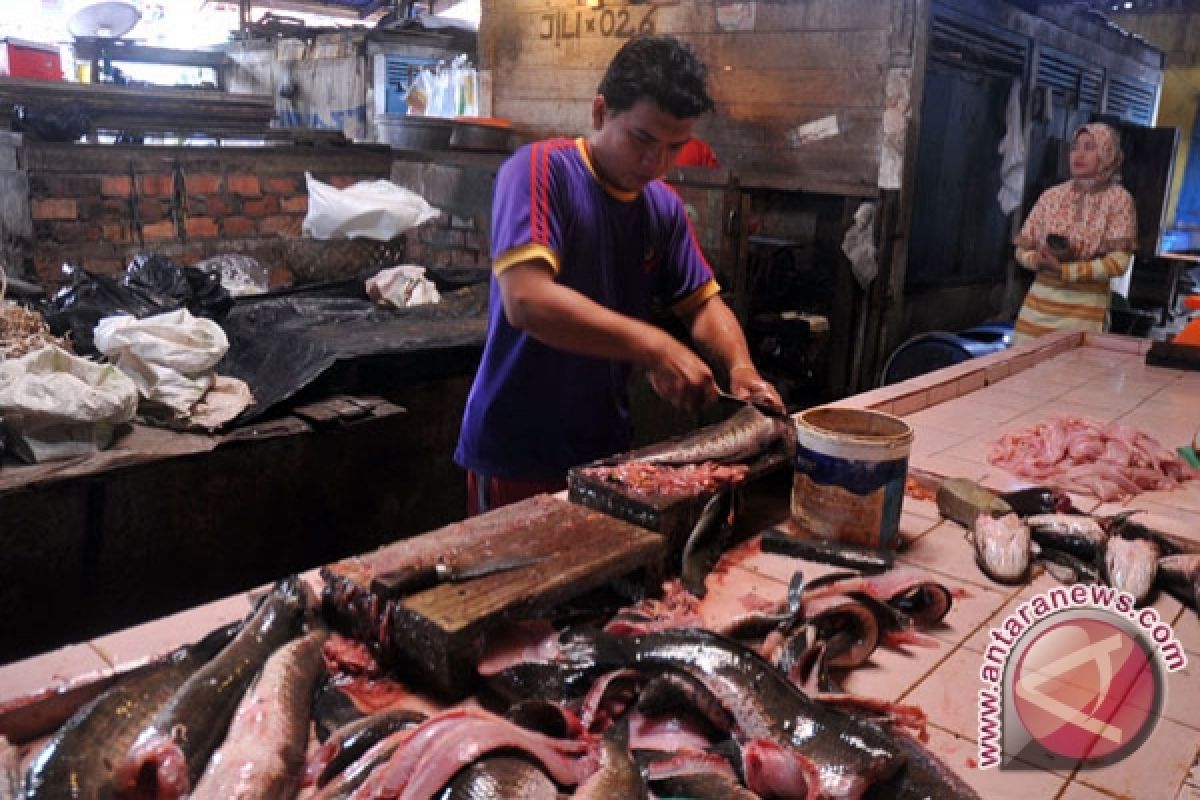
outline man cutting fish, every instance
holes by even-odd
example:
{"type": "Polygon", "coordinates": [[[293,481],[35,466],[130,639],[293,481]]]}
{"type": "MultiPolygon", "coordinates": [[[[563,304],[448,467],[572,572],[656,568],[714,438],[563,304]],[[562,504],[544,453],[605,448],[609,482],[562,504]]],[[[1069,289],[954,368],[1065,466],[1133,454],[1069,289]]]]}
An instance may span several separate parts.
{"type": "Polygon", "coordinates": [[[629,448],[632,440],[627,381],[633,365],[644,369],[654,391],[678,408],[692,411],[716,399],[718,388],[711,365],[664,330],[648,322],[655,307],[669,308],[683,320],[699,350],[728,378],[733,394],[783,408],[778,394],[753,366],[744,335],[700,251],[680,198],[661,179],[690,137],[696,118],[714,107],[706,87],[706,69],[688,45],[669,36],[642,36],[627,41],[610,62],[592,104],[592,131],[586,138],[546,140],[522,147],[500,168],[495,189],[491,238],[493,273],[488,338],[468,400],[454,460],[468,470],[468,510],[472,515],[540,493],[564,489],[567,469],[629,448]]]}

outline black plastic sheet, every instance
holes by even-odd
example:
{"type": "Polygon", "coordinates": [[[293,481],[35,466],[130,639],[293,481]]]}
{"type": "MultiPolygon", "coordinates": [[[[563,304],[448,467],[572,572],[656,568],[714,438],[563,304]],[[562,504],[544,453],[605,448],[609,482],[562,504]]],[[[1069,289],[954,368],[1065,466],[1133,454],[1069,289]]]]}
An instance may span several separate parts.
{"type": "Polygon", "coordinates": [[[367,297],[362,279],[313,285],[239,299],[222,324],[230,341],[230,350],[216,368],[218,373],[246,381],[256,401],[233,425],[241,425],[261,417],[311,384],[338,361],[375,356],[482,345],[486,334],[488,293],[487,270],[469,270],[456,273],[441,271],[429,275],[441,292],[441,303],[401,309],[380,308],[367,297]]]}
{"type": "Polygon", "coordinates": [[[233,299],[221,285],[219,275],[188,267],[182,267],[161,256],[141,253],[133,259],[119,279],[90,272],[82,268],[71,268],[72,281],[47,302],[42,312],[51,331],[58,336],[69,335],[77,353],[95,356],[94,329],[101,318],[124,313],[140,319],[186,307],[191,314],[220,321],[233,305],[233,299]]]}

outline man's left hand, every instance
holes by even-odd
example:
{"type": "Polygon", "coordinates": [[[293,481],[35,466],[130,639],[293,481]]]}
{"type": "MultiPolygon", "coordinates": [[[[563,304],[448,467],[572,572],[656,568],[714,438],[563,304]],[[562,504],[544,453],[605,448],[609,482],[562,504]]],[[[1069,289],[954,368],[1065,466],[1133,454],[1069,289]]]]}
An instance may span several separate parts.
{"type": "Polygon", "coordinates": [[[735,367],[730,373],[731,393],[742,399],[763,402],[782,411],[786,410],[781,398],[774,386],[767,382],[754,368],[735,367]]]}

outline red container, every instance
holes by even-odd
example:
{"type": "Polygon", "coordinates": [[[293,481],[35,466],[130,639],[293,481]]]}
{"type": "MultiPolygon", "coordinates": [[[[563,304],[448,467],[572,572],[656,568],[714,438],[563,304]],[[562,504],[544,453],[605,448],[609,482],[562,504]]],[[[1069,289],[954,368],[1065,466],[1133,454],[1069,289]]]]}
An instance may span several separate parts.
{"type": "Polygon", "coordinates": [[[0,76],[6,76],[60,81],[63,79],[60,54],[57,46],[32,42],[10,38],[0,39],[0,76]]]}

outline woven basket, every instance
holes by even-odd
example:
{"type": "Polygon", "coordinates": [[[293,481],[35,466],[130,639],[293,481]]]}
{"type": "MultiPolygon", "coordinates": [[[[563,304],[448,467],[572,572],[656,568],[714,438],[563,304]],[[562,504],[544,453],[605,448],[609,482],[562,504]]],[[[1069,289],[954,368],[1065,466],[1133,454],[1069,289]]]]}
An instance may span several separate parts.
{"type": "Polygon", "coordinates": [[[365,238],[329,240],[299,239],[282,240],[279,244],[278,265],[287,269],[299,284],[350,278],[381,268],[404,263],[406,248],[405,238],[401,236],[387,241],[379,241],[365,238]]]}

